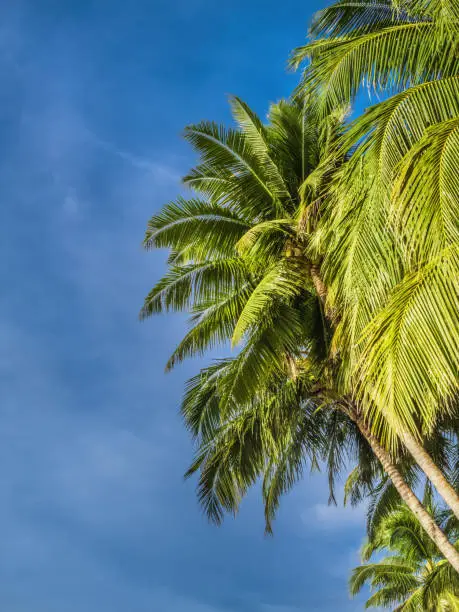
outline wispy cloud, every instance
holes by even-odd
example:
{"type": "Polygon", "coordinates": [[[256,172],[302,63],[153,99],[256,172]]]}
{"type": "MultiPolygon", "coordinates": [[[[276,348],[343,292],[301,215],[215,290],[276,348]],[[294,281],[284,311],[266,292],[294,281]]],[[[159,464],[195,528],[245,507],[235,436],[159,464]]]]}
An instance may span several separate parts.
{"type": "Polygon", "coordinates": [[[359,506],[355,508],[348,506],[339,505],[337,506],[318,503],[302,512],[301,517],[303,523],[309,527],[313,524],[317,527],[323,530],[330,530],[337,531],[354,527],[362,528],[365,523],[366,509],[364,505],[359,506]]]}
{"type": "Polygon", "coordinates": [[[182,175],[173,167],[142,156],[135,155],[134,153],[122,149],[118,147],[113,143],[104,140],[99,137],[88,129],[85,132],[89,143],[104,151],[110,155],[117,157],[133,167],[153,174],[156,179],[162,183],[169,184],[178,185],[182,175]]]}

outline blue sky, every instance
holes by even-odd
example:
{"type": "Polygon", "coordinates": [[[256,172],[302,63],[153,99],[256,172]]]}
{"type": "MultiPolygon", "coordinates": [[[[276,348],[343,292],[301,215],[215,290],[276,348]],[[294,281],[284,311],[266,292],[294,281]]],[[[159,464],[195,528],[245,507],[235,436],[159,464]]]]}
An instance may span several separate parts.
{"type": "Polygon", "coordinates": [[[226,93],[236,93],[264,115],[269,102],[288,94],[297,79],[284,70],[289,50],[304,40],[308,19],[321,2],[238,0],[226,4],[207,0],[13,1],[0,4],[0,267],[2,288],[0,300],[0,542],[0,608],[9,612],[247,612],[352,611],[362,609],[361,601],[348,599],[346,583],[363,535],[363,512],[327,507],[326,483],[320,475],[305,479],[283,502],[273,540],[263,537],[262,507],[255,491],[243,504],[240,516],[217,529],[206,523],[195,500],[194,483],[181,480],[193,450],[177,414],[183,383],[201,364],[190,361],[168,376],[163,373],[164,362],[185,329],[181,316],[159,318],[140,324],[136,318],[144,295],[164,270],[164,254],[143,252],[140,245],[147,219],[181,190],[179,180],[194,160],[179,134],[186,124],[202,119],[228,120],[226,93]]]}

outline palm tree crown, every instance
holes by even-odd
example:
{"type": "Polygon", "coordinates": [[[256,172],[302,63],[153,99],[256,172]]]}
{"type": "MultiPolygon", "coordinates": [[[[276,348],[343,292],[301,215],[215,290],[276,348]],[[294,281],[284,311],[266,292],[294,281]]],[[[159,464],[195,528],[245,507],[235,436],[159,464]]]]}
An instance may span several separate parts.
{"type": "Polygon", "coordinates": [[[305,256],[308,239],[307,228],[297,222],[302,211],[301,186],[319,165],[321,158],[338,130],[339,120],[331,117],[321,129],[304,104],[283,101],[270,107],[267,126],[238,97],[230,100],[237,128],[227,128],[206,122],[186,128],[185,135],[200,155],[200,164],[183,179],[200,197],[179,200],[167,205],[149,221],[145,239],[146,248],[169,247],[168,271],[148,295],[141,313],[142,317],[166,310],[184,310],[191,313],[191,328],[168,361],[169,369],[188,356],[202,353],[218,344],[238,345],[237,355],[207,368],[189,382],[182,406],[184,418],[199,447],[189,473],[201,470],[199,496],[209,517],[219,523],[225,510],[236,511],[242,494],[262,475],[268,529],[280,495],[300,476],[307,460],[313,466],[324,452],[323,419],[315,414],[320,403],[327,374],[327,359],[330,329],[314,284],[308,272],[317,262],[305,256]]]}
{"type": "MultiPolygon", "coordinates": [[[[400,506],[389,514],[379,525],[377,530],[363,548],[362,559],[365,563],[353,570],[350,582],[351,595],[356,595],[366,583],[371,587],[372,594],[366,603],[366,608],[383,607],[406,612],[423,612],[427,610],[454,612],[459,609],[459,577],[439,554],[437,550],[406,506],[400,506]],[[370,562],[371,557],[376,554],[384,556],[375,562],[370,562]]],[[[457,521],[453,521],[449,515],[430,505],[430,510],[450,537],[457,538],[457,521]]]]}

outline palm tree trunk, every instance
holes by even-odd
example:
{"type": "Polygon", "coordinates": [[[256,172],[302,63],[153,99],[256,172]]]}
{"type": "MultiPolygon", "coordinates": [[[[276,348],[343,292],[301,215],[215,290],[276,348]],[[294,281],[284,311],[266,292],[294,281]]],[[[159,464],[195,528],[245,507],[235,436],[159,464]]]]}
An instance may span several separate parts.
{"type": "Polygon", "coordinates": [[[322,303],[325,305],[327,294],[327,288],[322,279],[319,266],[316,264],[312,264],[309,269],[312,281],[316,290],[318,296],[322,303]]]}
{"type": "Polygon", "coordinates": [[[412,434],[408,432],[404,432],[400,437],[406,447],[416,462],[418,464],[435,487],[438,493],[459,520],[459,496],[438,467],[424,448],[412,434]]]}
{"type": "Polygon", "coordinates": [[[367,441],[397,490],[401,498],[416,517],[423,528],[442,554],[449,562],[454,569],[459,573],[459,551],[451,544],[446,536],[425,508],[404,479],[402,475],[392,461],[390,454],[383,448],[364,421],[362,416],[358,415],[355,411],[350,411],[350,415],[367,441]]]}

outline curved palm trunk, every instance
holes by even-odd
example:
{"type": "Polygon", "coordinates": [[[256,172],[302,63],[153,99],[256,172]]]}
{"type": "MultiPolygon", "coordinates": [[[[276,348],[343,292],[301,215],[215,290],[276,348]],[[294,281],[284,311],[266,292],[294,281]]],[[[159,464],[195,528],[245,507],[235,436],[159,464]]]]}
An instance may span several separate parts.
{"type": "Polygon", "coordinates": [[[390,478],[401,498],[416,517],[423,528],[442,554],[448,561],[455,570],[459,573],[459,552],[451,543],[406,482],[397,468],[393,463],[390,455],[380,444],[376,437],[373,435],[361,416],[352,411],[350,416],[354,420],[360,431],[370,445],[374,453],[381,463],[386,473],[390,478]]]}
{"type": "Polygon", "coordinates": [[[424,448],[412,434],[408,432],[404,432],[400,437],[406,447],[416,462],[421,468],[425,474],[435,487],[438,493],[459,520],[459,496],[438,467],[424,448]]]}

